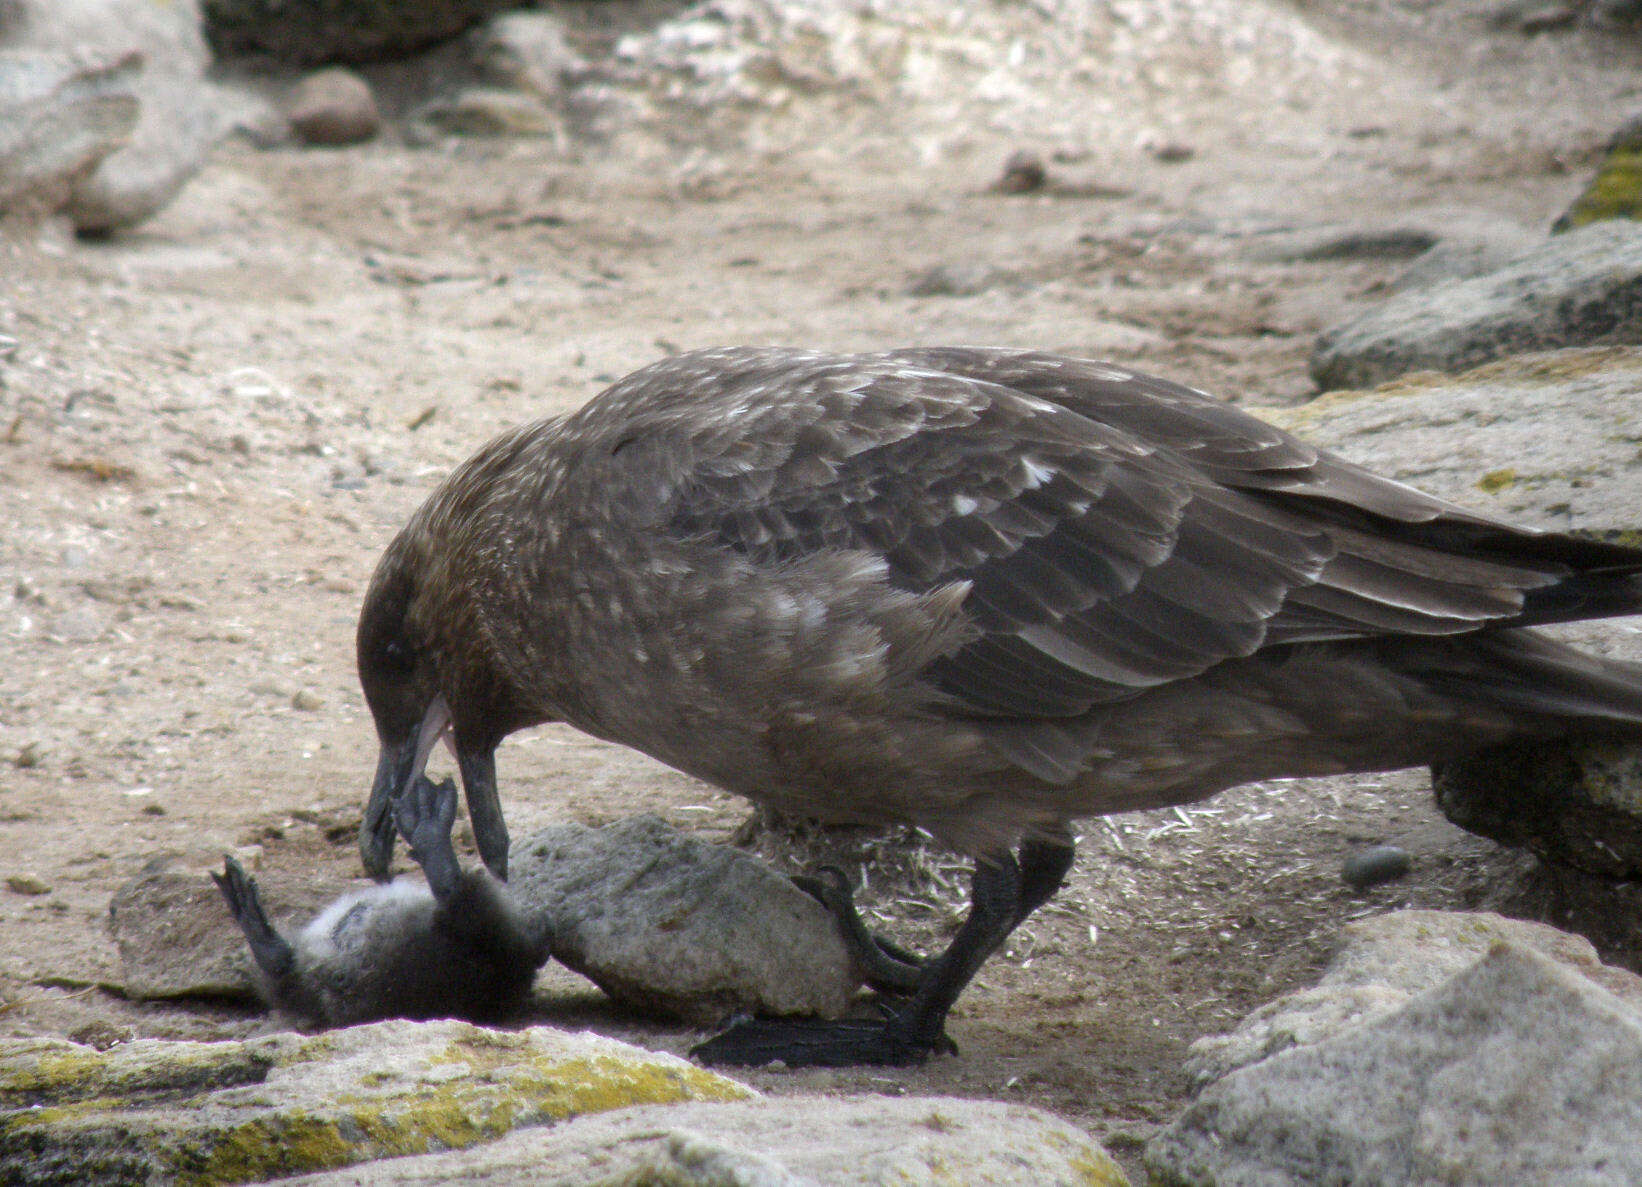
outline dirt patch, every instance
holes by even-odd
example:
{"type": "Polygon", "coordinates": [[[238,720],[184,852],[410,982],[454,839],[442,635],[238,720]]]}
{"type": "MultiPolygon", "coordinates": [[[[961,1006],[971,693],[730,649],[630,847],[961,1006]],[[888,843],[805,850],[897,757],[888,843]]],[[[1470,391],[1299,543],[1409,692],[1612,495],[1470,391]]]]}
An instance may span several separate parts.
{"type": "MultiPolygon", "coordinates": [[[[1114,359],[1256,404],[1291,403],[1309,393],[1303,361],[1316,331],[1372,296],[1405,262],[1393,256],[1307,259],[1256,249],[1272,232],[1371,221],[1443,226],[1443,211],[1546,227],[1634,94],[1634,47],[1580,33],[1535,40],[1486,31],[1457,5],[1305,7],[1386,93],[1393,121],[1352,101],[1313,112],[1318,139],[1298,148],[1245,134],[1264,115],[1182,98],[1194,154],[1151,153],[1136,125],[1128,154],[1051,163],[1078,183],[1020,196],[988,191],[1017,138],[976,135],[967,151],[909,173],[863,168],[858,159],[721,154],[706,180],[510,142],[303,152],[228,147],[168,212],[137,232],[102,243],[4,242],[0,253],[0,876],[0,1029],[110,1042],[124,1035],[235,1037],[268,1024],[234,1004],[127,1002],[104,920],[113,890],[163,851],[205,872],[226,850],[339,889],[360,873],[353,835],[375,748],[352,669],[353,617],[378,552],[442,473],[505,425],[577,405],[610,380],[667,352],[733,341],[861,348],[958,341],[1040,347],[1114,359]],[[913,294],[931,267],[981,263],[990,269],[960,294],[913,294]]],[[[1456,831],[1435,814],[1424,773],[1242,787],[1191,809],[1088,821],[1071,885],[988,965],[951,1020],[962,1054],[910,1071],[753,1073],[768,1091],[950,1092],[1043,1104],[1089,1126],[1126,1156],[1183,1102],[1185,1045],[1313,976],[1345,920],[1401,906],[1529,908],[1531,861],[1456,831]],[[1386,840],[1414,853],[1410,877],[1361,894],[1340,882],[1339,862],[1356,847],[1386,840]]],[[[513,835],[565,817],[596,824],[642,810],[723,839],[745,818],[744,804],[628,753],[558,728],[514,737],[498,758],[513,835]]],[[[623,1016],[567,973],[543,977],[538,1017],[676,1051],[701,1036],[623,1016]]],[[[890,925],[921,944],[944,940],[966,880],[938,862],[917,902],[878,902],[890,925]]]]}

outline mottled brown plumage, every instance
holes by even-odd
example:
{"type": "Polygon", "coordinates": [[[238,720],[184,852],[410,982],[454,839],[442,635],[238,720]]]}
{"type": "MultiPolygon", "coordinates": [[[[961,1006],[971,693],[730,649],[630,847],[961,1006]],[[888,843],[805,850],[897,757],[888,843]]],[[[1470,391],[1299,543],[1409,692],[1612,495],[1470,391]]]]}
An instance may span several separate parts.
{"type": "MultiPolygon", "coordinates": [[[[359,669],[384,748],[361,842],[369,869],[383,875],[393,838],[388,803],[450,729],[484,862],[505,873],[506,845],[491,753],[508,732],[557,719],[787,812],[837,821],[914,823],[978,858],[975,952],[949,953],[912,978],[920,1055],[939,1043],[939,1016],[993,944],[1059,884],[1071,818],[1190,801],[1250,779],[1431,764],[1515,736],[1642,728],[1639,669],[1584,656],[1522,627],[1642,610],[1642,552],[1508,526],[1374,475],[1196,391],[1103,364],[1031,352],[951,348],[845,356],[772,348],[683,354],[631,374],[572,415],[525,426],[494,441],[446,480],[387,550],[367,596],[359,627],[359,669]]],[[[898,1058],[871,1046],[815,1059],[898,1058]]]]}

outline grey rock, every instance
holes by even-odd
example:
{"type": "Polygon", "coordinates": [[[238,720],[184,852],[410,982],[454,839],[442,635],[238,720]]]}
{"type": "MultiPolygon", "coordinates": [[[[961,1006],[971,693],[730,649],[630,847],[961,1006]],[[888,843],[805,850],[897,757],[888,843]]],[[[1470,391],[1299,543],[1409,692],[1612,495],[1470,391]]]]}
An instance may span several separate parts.
{"type": "Polygon", "coordinates": [[[369,84],[357,74],[340,67],[313,72],[301,79],[288,99],[286,113],[292,131],[297,138],[310,145],[336,146],[360,143],[373,138],[380,130],[381,118],[369,84]]]}
{"type": "MultiPolygon", "coordinates": [[[[1432,927],[1431,912],[1399,922],[1419,943],[1414,956],[1433,955],[1429,966],[1376,1000],[1336,1000],[1333,1016],[1303,1036],[1292,1028],[1286,1042],[1212,1083],[1147,1149],[1147,1167],[1159,1184],[1446,1183],[1631,1183],[1642,1181],[1642,1149],[1632,1138],[1642,1120],[1642,1024],[1636,978],[1546,954],[1543,939],[1497,938],[1503,921],[1481,916],[1476,938],[1487,942],[1479,959],[1467,934],[1472,916],[1432,927]],[[1434,974],[1448,974],[1432,987],[1418,990],[1434,974]],[[1604,982],[1626,977],[1616,994],[1604,982]]],[[[1356,954],[1358,990],[1372,988],[1368,968],[1388,977],[1391,965],[1417,966],[1406,951],[1391,961],[1384,946],[1356,954]]],[[[1317,1018],[1315,1002],[1298,1017],[1317,1018]]]]}
{"type": "Polygon", "coordinates": [[[555,958],[595,981],[612,997],[639,1008],[710,1026],[737,1012],[838,1016],[846,1010],[861,980],[829,914],[790,881],[742,851],[693,839],[654,817],[636,817],[597,830],[569,823],[544,830],[512,847],[509,887],[526,913],[548,930],[555,958]]]}
{"type": "Polygon", "coordinates": [[[1579,20],[1584,3],[1574,3],[1567,0],[1506,0],[1489,14],[1488,23],[1495,28],[1530,35],[1570,28],[1579,20]]]}
{"type": "Polygon", "coordinates": [[[202,34],[198,0],[8,0],[4,41],[7,48],[140,55],[141,70],[130,83],[139,103],[139,115],[128,139],[76,184],[66,209],[80,232],[105,232],[135,224],[162,208],[203,165],[211,148],[227,129],[217,97],[220,91],[204,79],[211,58],[202,34]]]}
{"type": "MultiPolygon", "coordinates": [[[[1503,360],[1460,376],[1429,374],[1409,377],[1381,390],[1332,393],[1299,408],[1258,410],[1260,415],[1375,471],[1468,506],[1520,523],[1559,530],[1642,526],[1642,461],[1635,444],[1640,416],[1635,394],[1642,381],[1642,352],[1631,346],[1558,351],[1503,360]]],[[[1607,623],[1578,628],[1627,641],[1635,636],[1607,623]]]]}
{"type": "Polygon", "coordinates": [[[1360,316],[1320,335],[1310,358],[1310,373],[1322,390],[1373,385],[1421,368],[1456,371],[1514,353],[1577,345],[1642,342],[1642,226],[1629,220],[1606,220],[1553,237],[1494,272],[1469,279],[1448,281],[1429,289],[1403,291],[1360,316]]]}
{"type": "Polygon", "coordinates": [[[395,59],[455,36],[492,13],[518,5],[515,0],[321,0],[204,0],[204,12],[211,44],[221,54],[262,53],[292,64],[313,65],[331,61],[357,63],[395,59]]]}
{"type": "Polygon", "coordinates": [[[564,23],[553,14],[538,12],[506,12],[491,18],[469,35],[469,54],[480,77],[489,85],[522,91],[550,101],[558,98],[589,70],[588,63],[573,50],[566,38],[564,23]]]}
{"type": "Polygon", "coordinates": [[[753,1090],[669,1055],[655,1054],[595,1035],[571,1035],[543,1027],[507,1033],[456,1022],[415,1023],[394,1020],[307,1036],[287,1032],[245,1041],[208,1043],[137,1040],[103,1051],[57,1039],[0,1039],[0,1165],[11,1185],[247,1182],[473,1145],[527,1127],[546,1125],[584,1114],[640,1104],[749,1098],[753,1090]]]}
{"type": "MultiPolygon", "coordinates": [[[[497,1187],[645,1184],[690,1184],[699,1187],[931,1187],[935,1185],[1030,1184],[1045,1187],[1126,1187],[1128,1179],[1097,1142],[1076,1128],[1044,1111],[998,1102],[931,1097],[861,1097],[836,1100],[803,1098],[633,1108],[512,1135],[485,1147],[376,1164],[371,1169],[372,1184],[482,1182],[497,1187]]],[[[356,1174],[320,1174],[292,1181],[305,1187],[339,1187],[359,1181],[356,1174]]]]}
{"type": "MultiPolygon", "coordinates": [[[[1377,391],[1336,393],[1294,410],[1264,410],[1261,415],[1372,469],[1463,504],[1521,523],[1562,530],[1591,530],[1642,524],[1642,458],[1637,454],[1638,408],[1634,393],[1642,382],[1642,352],[1631,346],[1558,351],[1503,360],[1458,377],[1428,375],[1409,378],[1377,391]]],[[[1600,876],[1628,878],[1642,875],[1642,746],[1593,738],[1514,745],[1477,754],[1435,773],[1438,804],[1453,823],[1506,844],[1524,846],[1562,867],[1600,876]]],[[[1642,660],[1642,635],[1628,619],[1559,629],[1582,646],[1632,660],[1642,660]]],[[[1611,901],[1611,893],[1580,882],[1576,899],[1611,901]]],[[[1636,531],[1596,532],[1634,543],[1636,531]]]]}
{"type": "Polygon", "coordinates": [[[1033,193],[1043,190],[1049,181],[1049,172],[1041,155],[1029,149],[1021,149],[1014,152],[1008,157],[999,176],[990,187],[993,192],[1007,194],[1022,194],[1033,193]]]}
{"type": "Polygon", "coordinates": [[[1234,1071],[1291,1048],[1315,1044],[1393,1013],[1416,996],[1438,988],[1481,960],[1498,943],[1531,950],[1593,981],[1642,1010],[1642,979],[1625,970],[1603,965],[1589,940],[1540,923],[1508,918],[1488,912],[1449,912],[1405,910],[1354,921],[1342,929],[1339,947],[1317,985],[1290,993],[1251,1012],[1233,1032],[1196,1040],[1186,1062],[1186,1070],[1198,1086],[1222,1079],[1234,1071]]]}
{"type": "Polygon", "coordinates": [[[557,114],[545,106],[533,95],[492,87],[470,87],[451,95],[433,99],[412,113],[407,133],[415,141],[428,142],[443,136],[486,137],[543,137],[557,140],[564,135],[564,127],[557,114]]]}
{"type": "Polygon", "coordinates": [[[133,88],[141,63],[135,54],[0,49],[0,215],[27,218],[53,214],[65,207],[73,190],[109,155],[129,140],[140,109],[133,88]]]}
{"type": "Polygon", "coordinates": [[[1476,226],[1457,231],[1446,232],[1434,245],[1414,258],[1389,285],[1391,293],[1428,288],[1449,280],[1473,278],[1500,270],[1545,242],[1545,236],[1513,224],[1501,223],[1486,227],[1476,226]]]}
{"type": "MultiPolygon", "coordinates": [[[[154,860],[116,891],[110,902],[110,930],[122,963],[122,986],[127,995],[138,1000],[197,996],[254,997],[248,949],[221,896],[205,871],[188,869],[164,855],[154,860]]],[[[309,919],[332,895],[310,881],[260,878],[269,882],[269,903],[275,910],[275,925],[287,931],[309,919]]]]}
{"type": "Polygon", "coordinates": [[[1395,845],[1375,845],[1350,854],[1342,864],[1342,880],[1355,889],[1364,889],[1405,876],[1411,868],[1411,855],[1405,850],[1395,845]]]}

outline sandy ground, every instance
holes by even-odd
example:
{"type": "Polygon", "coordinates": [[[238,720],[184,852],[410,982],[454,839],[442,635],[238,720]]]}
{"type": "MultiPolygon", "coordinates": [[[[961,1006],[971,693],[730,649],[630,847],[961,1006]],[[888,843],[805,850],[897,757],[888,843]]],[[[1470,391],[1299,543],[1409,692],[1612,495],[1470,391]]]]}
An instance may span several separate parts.
{"type": "MultiPolygon", "coordinates": [[[[997,342],[1113,358],[1255,404],[1292,404],[1310,392],[1303,361],[1315,332],[1373,298],[1404,262],[1388,256],[1305,261],[1268,248],[1286,232],[1328,225],[1548,224],[1576,192],[1598,146],[1636,101],[1635,45],[1582,33],[1535,40],[1486,30],[1463,6],[1301,6],[1380,89],[1309,113],[1316,135],[1275,145],[1248,134],[1268,113],[1200,105],[1181,122],[1191,158],[1162,161],[1139,127],[1119,129],[1129,151],[1052,163],[1061,188],[1017,197],[987,191],[1013,142],[998,135],[914,171],[863,167],[857,159],[722,154],[708,181],[609,158],[568,161],[539,141],[308,151],[228,145],[170,210],[137,232],[98,244],[22,235],[0,247],[0,1031],[81,1036],[241,1036],[268,1023],[241,1005],[128,1002],[105,921],[111,893],[158,854],[203,871],[226,851],[339,889],[359,872],[354,836],[375,742],[352,671],[353,617],[378,552],[442,473],[503,426],[577,405],[620,374],[673,351],[733,341],[858,348],[944,342],[997,342]],[[915,296],[916,280],[937,264],[972,269],[979,292],[915,296]]],[[[906,1071],[752,1073],[770,1091],[952,1092],[1042,1104],[1088,1126],[1125,1158],[1185,1099],[1185,1045],[1313,976],[1345,920],[1398,907],[1526,906],[1530,861],[1454,830],[1432,810],[1425,773],[1247,786],[1189,810],[1088,821],[1071,885],[985,968],[951,1020],[962,1055],[906,1071]],[[1396,841],[1415,854],[1410,878],[1361,894],[1340,884],[1341,858],[1370,841],[1396,841]]],[[[566,818],[597,824],[642,810],[723,839],[746,817],[746,805],[636,756],[557,728],[515,736],[499,757],[512,834],[566,818]]],[[[623,1015],[562,971],[543,976],[537,1017],[680,1051],[701,1035],[623,1015]]],[[[964,879],[943,863],[910,901],[879,903],[886,918],[920,943],[945,938],[964,879]]]]}

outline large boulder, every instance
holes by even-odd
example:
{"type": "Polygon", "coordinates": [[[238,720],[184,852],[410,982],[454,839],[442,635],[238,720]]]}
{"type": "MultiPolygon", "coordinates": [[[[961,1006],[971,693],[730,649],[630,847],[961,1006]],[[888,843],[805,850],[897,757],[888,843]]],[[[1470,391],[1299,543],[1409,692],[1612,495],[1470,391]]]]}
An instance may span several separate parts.
{"type": "Polygon", "coordinates": [[[205,0],[204,9],[211,44],[222,54],[263,53],[286,62],[306,65],[330,62],[364,63],[401,57],[454,36],[490,14],[519,5],[517,0],[205,0]]]}
{"type": "Polygon", "coordinates": [[[655,1054],[598,1036],[572,1035],[543,1027],[514,1032],[489,1031],[460,1022],[409,1023],[397,1020],[306,1036],[286,1032],[247,1041],[202,1043],[138,1040],[102,1052],[63,1040],[42,1038],[0,1041],[0,1163],[8,1184],[240,1183],[468,1146],[523,1128],[560,1122],[582,1114],[649,1103],[740,1100],[756,1095],[750,1088],[669,1055],[655,1054]]]}
{"type": "Polygon", "coordinates": [[[1642,1123],[1642,979],[1598,964],[1586,944],[1496,917],[1409,912],[1355,926],[1324,986],[1282,1000],[1247,1020],[1230,1046],[1238,1055],[1207,1060],[1213,1080],[1179,1119],[1149,1144],[1146,1161],[1156,1183],[1167,1185],[1365,1183],[1642,1183],[1642,1147],[1634,1139],[1642,1123]]]}
{"type": "MultiPolygon", "coordinates": [[[[384,1163],[371,1168],[372,1184],[401,1185],[483,1181],[491,1187],[533,1187],[537,1184],[687,1184],[699,1187],[888,1187],[961,1187],[986,1184],[1031,1184],[1035,1187],[1127,1187],[1128,1179],[1100,1145],[1080,1130],[1042,1110],[998,1102],[948,1098],[874,1097],[794,1098],[633,1108],[513,1136],[483,1147],[384,1163]]],[[[294,1180],[303,1187],[341,1187],[358,1182],[358,1175],[340,1171],[294,1180]]]]}
{"type": "Polygon", "coordinates": [[[1450,280],[1425,289],[1407,289],[1320,336],[1310,357],[1310,374],[1322,390],[1370,386],[1416,370],[1458,371],[1515,353],[1581,345],[1642,342],[1642,225],[1627,219],[1598,222],[1554,236],[1492,272],[1470,278],[1450,280]]]}
{"type": "Polygon", "coordinates": [[[128,138],[75,184],[65,208],[79,231],[102,233],[136,224],[162,208],[203,165],[211,148],[232,122],[235,103],[229,94],[205,82],[210,56],[203,37],[197,0],[8,0],[0,9],[0,48],[67,53],[100,53],[131,60],[141,67],[130,82],[140,111],[128,138]]]}
{"type": "Polygon", "coordinates": [[[74,192],[107,156],[128,142],[137,121],[139,105],[133,86],[142,64],[137,54],[79,53],[0,49],[0,216],[28,218],[52,214],[65,208],[74,192]]]}

